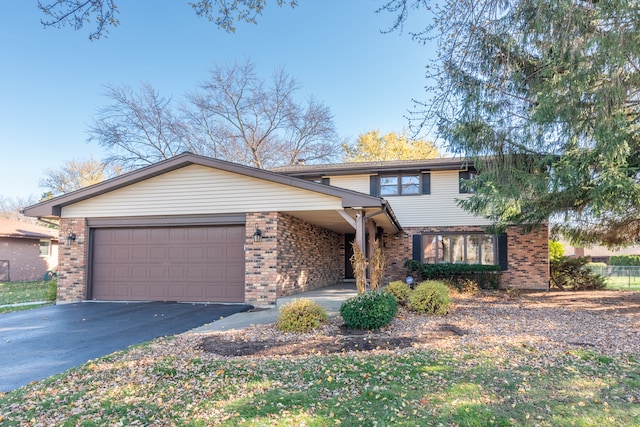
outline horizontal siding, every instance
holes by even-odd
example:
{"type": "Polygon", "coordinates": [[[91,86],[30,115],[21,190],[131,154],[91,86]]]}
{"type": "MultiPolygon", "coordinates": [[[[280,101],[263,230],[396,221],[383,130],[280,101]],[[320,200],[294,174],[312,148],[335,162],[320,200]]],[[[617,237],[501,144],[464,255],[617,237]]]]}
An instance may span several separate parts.
{"type": "MultiPolygon", "coordinates": [[[[418,196],[401,196],[397,197],[389,196],[385,197],[389,202],[400,223],[404,227],[475,225],[490,225],[490,220],[474,216],[466,212],[458,206],[456,200],[468,197],[468,194],[459,194],[459,177],[457,169],[452,171],[431,171],[431,194],[418,196]]],[[[364,175],[331,176],[330,184],[336,186],[365,193],[369,193],[369,174],[364,175]]]]}
{"type": "Polygon", "coordinates": [[[64,207],[62,211],[62,217],[103,217],[165,215],[180,215],[278,211],[334,210],[342,208],[340,197],[330,196],[229,172],[197,165],[191,165],[75,204],[64,207]]]}
{"type": "Polygon", "coordinates": [[[330,176],[330,185],[342,188],[360,192],[365,194],[369,194],[370,188],[370,175],[366,174],[367,175],[356,175],[334,176],[330,176]]]}
{"type": "Polygon", "coordinates": [[[471,225],[487,225],[492,224],[489,220],[469,214],[457,205],[457,200],[470,196],[466,194],[459,194],[459,184],[458,171],[431,171],[431,194],[418,196],[384,197],[389,201],[394,212],[403,227],[440,226],[471,225]]]}

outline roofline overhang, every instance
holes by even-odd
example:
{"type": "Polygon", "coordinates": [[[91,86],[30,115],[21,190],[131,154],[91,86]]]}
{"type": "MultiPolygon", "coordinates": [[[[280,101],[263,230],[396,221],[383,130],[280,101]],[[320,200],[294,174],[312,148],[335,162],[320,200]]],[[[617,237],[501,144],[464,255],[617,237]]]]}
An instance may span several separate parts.
{"type": "Polygon", "coordinates": [[[473,160],[468,158],[460,158],[458,159],[430,159],[419,161],[387,161],[375,162],[351,163],[342,165],[309,165],[279,168],[275,170],[278,173],[294,177],[314,177],[338,175],[374,174],[375,175],[386,172],[421,171],[456,170],[464,171],[473,168],[473,160]]]}
{"type": "Polygon", "coordinates": [[[383,209],[386,213],[389,218],[396,229],[396,233],[402,231],[402,227],[399,222],[388,201],[383,199],[383,209]]]}
{"type": "Polygon", "coordinates": [[[15,233],[9,234],[4,233],[0,234],[0,238],[24,239],[33,240],[48,240],[57,241],[58,237],[56,236],[38,233],[27,233],[23,234],[19,233],[15,233]]]}

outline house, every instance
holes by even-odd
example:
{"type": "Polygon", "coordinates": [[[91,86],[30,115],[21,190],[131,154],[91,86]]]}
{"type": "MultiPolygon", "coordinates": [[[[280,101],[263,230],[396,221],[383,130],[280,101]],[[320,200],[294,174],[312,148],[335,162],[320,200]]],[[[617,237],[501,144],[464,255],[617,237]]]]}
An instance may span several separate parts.
{"type": "Polygon", "coordinates": [[[632,246],[615,249],[611,249],[600,245],[595,245],[587,247],[582,247],[572,246],[567,240],[561,240],[560,242],[563,246],[565,256],[574,257],[587,257],[590,262],[601,262],[607,264],[609,264],[611,256],[630,255],[640,256],[640,246],[632,246]]]}
{"type": "Polygon", "coordinates": [[[504,262],[505,285],[546,290],[548,281],[547,229],[543,228],[531,234],[524,234],[514,227],[501,240],[483,233],[484,220],[470,216],[457,207],[454,199],[461,197],[458,177],[470,174],[464,161],[439,159],[416,162],[389,162],[374,164],[303,166],[267,171],[187,153],[168,160],[23,209],[26,215],[44,218],[60,218],[61,236],[75,237],[60,250],[58,297],[59,302],[86,300],[149,300],[243,302],[260,305],[274,303],[278,297],[339,282],[350,277],[350,243],[354,239],[370,252],[376,240],[384,246],[389,265],[387,279],[403,278],[406,272],[403,266],[405,259],[426,256],[437,241],[434,259],[458,262],[504,262]]]}
{"type": "MultiPolygon", "coordinates": [[[[411,259],[426,263],[440,263],[495,264],[502,266],[502,286],[526,289],[548,289],[548,227],[544,226],[526,234],[518,227],[511,227],[498,237],[486,233],[485,228],[491,224],[489,220],[471,215],[458,206],[457,200],[468,197],[470,192],[463,183],[477,173],[467,159],[441,159],[350,163],[327,165],[301,165],[279,168],[278,172],[294,177],[357,191],[385,199],[393,210],[402,228],[399,233],[382,235],[387,262],[386,276],[395,279],[405,276],[404,260],[411,259]]],[[[347,265],[346,272],[348,279],[349,269],[347,265]]]]}
{"type": "Polygon", "coordinates": [[[58,230],[5,218],[0,218],[0,281],[30,281],[42,279],[47,271],[56,270],[58,259],[58,230]]]}

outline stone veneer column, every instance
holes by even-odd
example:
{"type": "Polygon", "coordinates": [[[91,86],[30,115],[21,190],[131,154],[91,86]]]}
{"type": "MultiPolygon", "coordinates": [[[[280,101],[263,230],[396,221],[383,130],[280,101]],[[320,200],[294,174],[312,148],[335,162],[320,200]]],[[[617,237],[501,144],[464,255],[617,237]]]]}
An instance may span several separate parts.
{"type": "Polygon", "coordinates": [[[278,247],[277,230],[278,212],[260,212],[256,213],[247,213],[245,229],[245,303],[259,305],[271,305],[276,303],[277,295],[277,255],[278,247]],[[254,242],[253,234],[259,228],[263,234],[260,242],[254,242]]]}
{"type": "Polygon", "coordinates": [[[86,299],[87,261],[87,254],[88,228],[85,218],[61,218],[59,232],[59,253],[58,276],[57,302],[62,303],[82,301],[86,299]],[[66,238],[70,232],[76,234],[76,240],[67,245],[66,238]]]}

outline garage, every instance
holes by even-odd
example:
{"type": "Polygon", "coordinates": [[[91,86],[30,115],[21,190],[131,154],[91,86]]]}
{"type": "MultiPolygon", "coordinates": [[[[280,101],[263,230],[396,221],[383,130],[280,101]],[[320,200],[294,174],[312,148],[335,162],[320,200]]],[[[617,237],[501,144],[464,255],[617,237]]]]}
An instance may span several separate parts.
{"type": "Polygon", "coordinates": [[[139,227],[97,228],[91,230],[91,267],[89,289],[90,299],[116,301],[178,301],[201,302],[244,302],[244,276],[245,270],[244,243],[245,233],[244,226],[236,225],[217,226],[168,227],[139,227]]]}

